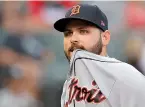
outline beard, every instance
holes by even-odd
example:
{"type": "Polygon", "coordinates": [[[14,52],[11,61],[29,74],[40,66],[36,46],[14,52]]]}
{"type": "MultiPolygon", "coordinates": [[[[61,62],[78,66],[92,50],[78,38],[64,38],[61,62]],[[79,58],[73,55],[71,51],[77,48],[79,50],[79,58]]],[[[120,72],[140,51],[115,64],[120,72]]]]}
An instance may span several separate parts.
{"type": "Polygon", "coordinates": [[[102,42],[101,38],[99,38],[99,41],[93,46],[89,49],[87,49],[83,46],[82,45],[78,45],[78,43],[72,43],[70,47],[69,47],[67,51],[68,52],[64,51],[65,55],[69,62],[71,58],[71,54],[70,56],[71,52],[72,52],[76,49],[80,49],[85,50],[92,53],[99,55],[101,54],[103,45],[102,42]]]}

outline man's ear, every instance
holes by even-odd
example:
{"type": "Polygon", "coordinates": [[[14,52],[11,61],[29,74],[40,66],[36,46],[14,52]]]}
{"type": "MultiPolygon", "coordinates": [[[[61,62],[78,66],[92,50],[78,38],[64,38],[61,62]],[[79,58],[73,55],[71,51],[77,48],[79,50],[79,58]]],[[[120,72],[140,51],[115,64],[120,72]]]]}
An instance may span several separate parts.
{"type": "Polygon", "coordinates": [[[102,43],[105,47],[106,46],[109,44],[110,40],[110,32],[107,30],[101,34],[102,38],[102,43]]]}

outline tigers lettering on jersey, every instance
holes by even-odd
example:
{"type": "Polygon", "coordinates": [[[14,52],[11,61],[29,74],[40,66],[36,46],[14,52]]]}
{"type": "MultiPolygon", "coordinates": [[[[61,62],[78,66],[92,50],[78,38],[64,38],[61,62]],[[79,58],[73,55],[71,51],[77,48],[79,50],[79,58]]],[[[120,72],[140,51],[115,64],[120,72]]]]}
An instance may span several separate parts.
{"type": "MultiPolygon", "coordinates": [[[[102,93],[99,88],[93,88],[89,90],[87,87],[82,87],[78,86],[79,80],[75,78],[74,77],[71,81],[70,85],[69,86],[69,98],[67,104],[71,104],[72,102],[72,100],[77,100],[75,101],[79,102],[83,100],[87,102],[88,103],[99,103],[106,99],[104,95],[102,93]]],[[[91,81],[93,82],[89,84],[92,84],[92,86],[96,86],[96,82],[95,81],[91,81]]]]}

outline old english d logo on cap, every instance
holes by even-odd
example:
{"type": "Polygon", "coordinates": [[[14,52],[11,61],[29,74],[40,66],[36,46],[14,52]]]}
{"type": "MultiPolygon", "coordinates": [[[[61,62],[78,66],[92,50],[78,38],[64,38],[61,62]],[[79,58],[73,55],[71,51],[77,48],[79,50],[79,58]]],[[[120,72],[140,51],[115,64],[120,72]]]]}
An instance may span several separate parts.
{"type": "Polygon", "coordinates": [[[77,14],[81,13],[80,12],[80,5],[75,5],[77,6],[73,6],[73,8],[72,8],[70,16],[77,14]]]}

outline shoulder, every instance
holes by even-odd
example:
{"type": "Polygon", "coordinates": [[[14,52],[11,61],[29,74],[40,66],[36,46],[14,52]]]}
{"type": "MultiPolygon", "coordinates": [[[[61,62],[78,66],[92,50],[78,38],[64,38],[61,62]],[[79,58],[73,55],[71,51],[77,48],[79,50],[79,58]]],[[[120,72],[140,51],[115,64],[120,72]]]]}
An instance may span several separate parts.
{"type": "Polygon", "coordinates": [[[116,70],[123,71],[127,72],[128,71],[139,72],[138,70],[131,65],[127,63],[121,61],[115,58],[102,56],[94,54],[90,52],[83,50],[78,49],[74,51],[71,58],[71,64],[79,60],[87,61],[88,64],[88,61],[92,61],[90,62],[95,61],[97,63],[105,65],[108,65],[112,68],[110,69],[115,68],[116,70]]]}

